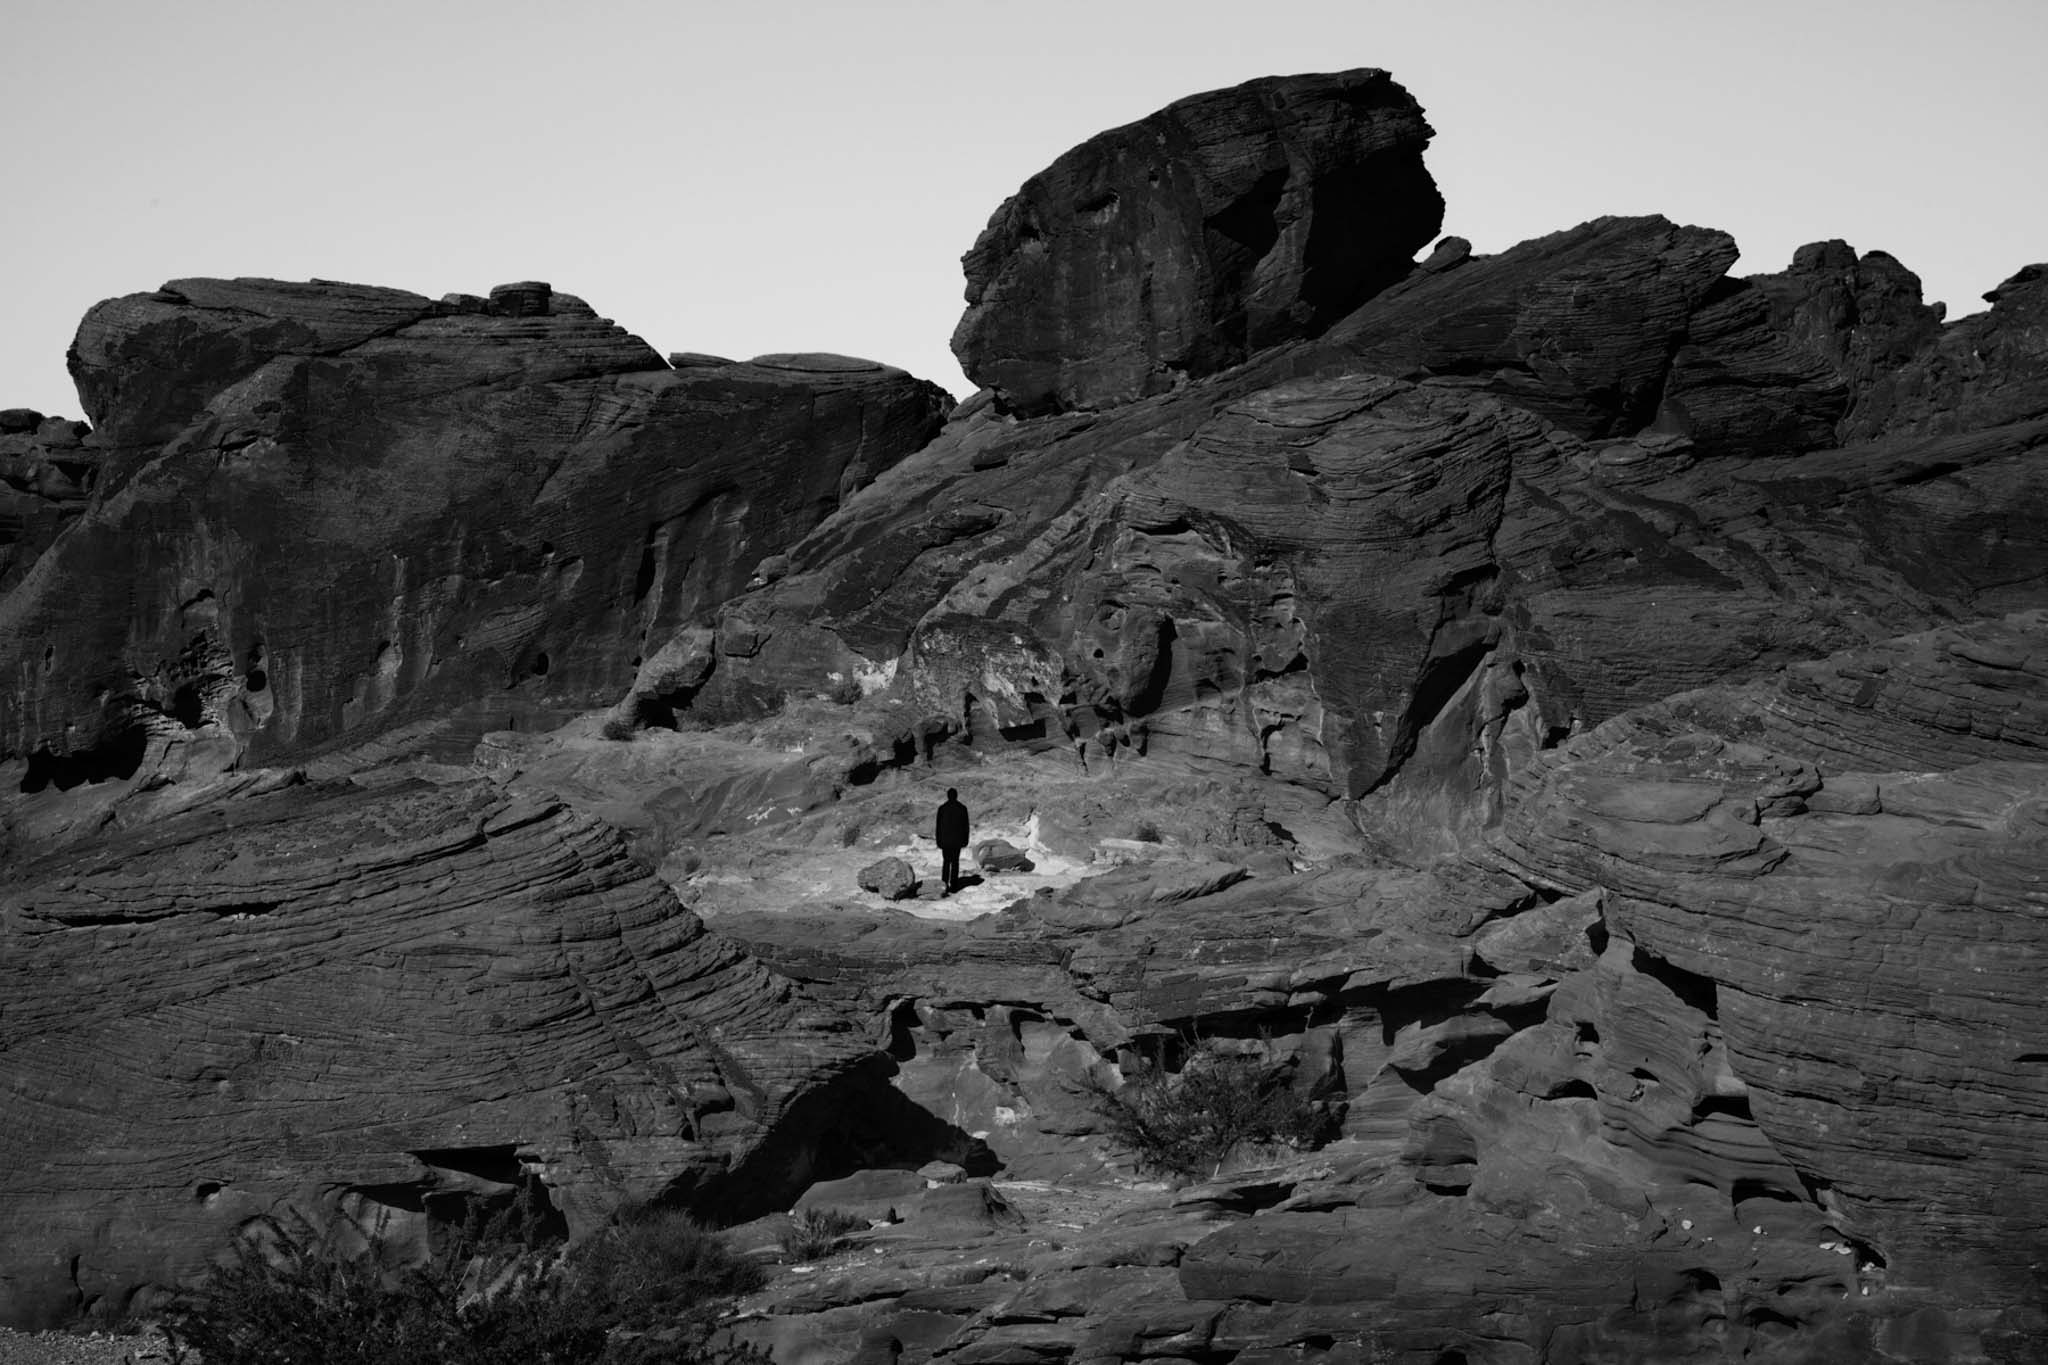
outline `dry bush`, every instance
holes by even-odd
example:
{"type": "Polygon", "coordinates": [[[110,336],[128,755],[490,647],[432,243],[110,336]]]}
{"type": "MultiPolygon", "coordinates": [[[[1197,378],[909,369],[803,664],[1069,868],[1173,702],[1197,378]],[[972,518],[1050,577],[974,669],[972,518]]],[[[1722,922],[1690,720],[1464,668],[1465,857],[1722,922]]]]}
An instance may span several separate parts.
{"type": "Polygon", "coordinates": [[[1141,1061],[1118,1088],[1091,1077],[1084,1087],[1111,1143],[1135,1158],[1142,1168],[1196,1178],[1212,1175],[1236,1154],[1262,1147],[1310,1148],[1326,1140],[1333,1123],[1326,1108],[1293,1088],[1290,1067],[1224,1050],[1208,1039],[1194,1044],[1178,1072],[1169,1072],[1157,1058],[1141,1061]]]}

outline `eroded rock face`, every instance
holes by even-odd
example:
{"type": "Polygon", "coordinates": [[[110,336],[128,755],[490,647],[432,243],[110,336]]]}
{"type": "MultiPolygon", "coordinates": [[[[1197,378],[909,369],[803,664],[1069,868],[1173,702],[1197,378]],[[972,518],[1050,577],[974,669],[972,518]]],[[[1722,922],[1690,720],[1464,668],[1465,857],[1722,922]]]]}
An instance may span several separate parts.
{"type": "Polygon", "coordinates": [[[969,305],[952,343],[964,371],[1012,411],[1030,413],[1110,407],[1238,363],[1259,349],[1320,331],[1405,273],[1442,224],[1443,202],[1421,159],[1432,133],[1414,99],[1383,70],[1362,69],[1333,74],[1264,79],[1180,100],[1143,120],[1099,135],[1062,156],[1001,205],[964,261],[969,305]]]}
{"type": "Polygon", "coordinates": [[[226,731],[251,761],[294,759],[410,725],[446,726],[466,715],[468,735],[445,746],[463,753],[481,730],[526,724],[612,701],[671,632],[745,586],[757,563],[809,529],[846,494],[928,439],[949,403],[936,388],[871,362],[801,355],[671,369],[646,345],[543,283],[433,301],[398,291],[321,283],[190,280],[98,305],[82,323],[71,365],[94,424],[100,468],[90,501],[0,604],[0,757],[39,759],[54,778],[155,716],[226,731]]]}
{"type": "Polygon", "coordinates": [[[886,1059],[703,924],[629,861],[613,833],[555,803],[476,784],[372,790],[302,785],[223,804],[24,869],[0,894],[0,1016],[10,1100],[0,1135],[0,1320],[17,1326],[59,1321],[97,1302],[119,1308],[140,1286],[188,1280],[251,1221],[348,1214],[402,1242],[461,1219],[468,1206],[537,1181],[572,1232],[600,1225],[620,1203],[665,1198],[731,1214],[767,1209],[861,1145],[860,1115],[888,1099],[886,1059]]]}
{"type": "Polygon", "coordinates": [[[1079,1082],[1150,1039],[1194,1035],[1262,1050],[1343,1114],[1343,1136],[1325,1150],[1195,1188],[1173,1202],[1221,1225],[1173,1230],[1175,1278],[1132,1274],[1129,1299],[1060,1298],[1080,1249],[1035,1265],[1023,1285],[986,1280],[972,1312],[950,1310],[940,1335],[925,1303],[872,1272],[857,1316],[825,1294],[778,1298],[756,1336],[793,1343],[850,1328],[922,1343],[912,1358],[966,1358],[1103,1342],[1122,1319],[1184,1334],[1190,1355],[1227,1360],[1374,1358],[1433,1365],[1451,1353],[1512,1358],[2032,1359],[2048,1340],[2033,1288],[2047,1188],[2048,1087],[2028,1040],[2043,1036],[2043,795],[2048,785],[2048,616],[2035,612],[1845,652],[1742,687],[1705,689],[1628,713],[1546,752],[1517,777],[1498,833],[1421,872],[1338,868],[1296,877],[1132,867],[970,925],[739,915],[720,922],[815,990],[891,1024],[905,1088],[986,1132],[1014,1174],[1074,1187],[1103,1159],[1079,1082]]]}
{"type": "Polygon", "coordinates": [[[87,423],[46,416],[29,409],[0,410],[0,594],[15,585],[62,530],[84,511],[100,472],[100,444],[87,423]]]}

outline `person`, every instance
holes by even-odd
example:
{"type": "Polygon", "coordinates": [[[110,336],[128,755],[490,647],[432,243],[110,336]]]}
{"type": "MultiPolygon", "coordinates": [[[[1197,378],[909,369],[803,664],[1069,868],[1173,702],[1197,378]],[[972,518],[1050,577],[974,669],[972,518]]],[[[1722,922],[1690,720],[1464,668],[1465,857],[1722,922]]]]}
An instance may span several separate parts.
{"type": "Polygon", "coordinates": [[[960,854],[969,841],[969,812],[958,799],[957,789],[948,788],[945,802],[938,807],[935,823],[935,840],[942,853],[942,895],[949,896],[957,887],[960,875],[960,854]]]}

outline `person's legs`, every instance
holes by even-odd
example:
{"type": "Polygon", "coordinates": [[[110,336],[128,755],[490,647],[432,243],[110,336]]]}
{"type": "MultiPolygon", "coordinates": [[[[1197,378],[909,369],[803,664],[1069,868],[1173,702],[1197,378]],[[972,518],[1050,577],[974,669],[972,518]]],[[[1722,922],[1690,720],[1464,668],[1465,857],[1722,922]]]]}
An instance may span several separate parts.
{"type": "Polygon", "coordinates": [[[944,848],[942,852],[942,872],[943,894],[950,895],[957,885],[959,877],[960,848],[944,848]]]}

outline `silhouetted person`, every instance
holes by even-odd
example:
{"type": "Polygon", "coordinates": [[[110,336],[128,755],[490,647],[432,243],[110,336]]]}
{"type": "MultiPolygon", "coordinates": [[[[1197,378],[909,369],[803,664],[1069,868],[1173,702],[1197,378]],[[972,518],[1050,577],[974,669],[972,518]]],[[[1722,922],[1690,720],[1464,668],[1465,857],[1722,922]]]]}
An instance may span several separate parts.
{"type": "Polygon", "coordinates": [[[946,801],[938,807],[935,823],[935,840],[942,852],[942,895],[950,895],[957,886],[960,875],[960,854],[969,841],[969,812],[957,798],[957,790],[948,788],[946,801]]]}

